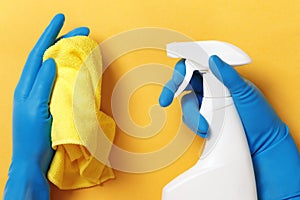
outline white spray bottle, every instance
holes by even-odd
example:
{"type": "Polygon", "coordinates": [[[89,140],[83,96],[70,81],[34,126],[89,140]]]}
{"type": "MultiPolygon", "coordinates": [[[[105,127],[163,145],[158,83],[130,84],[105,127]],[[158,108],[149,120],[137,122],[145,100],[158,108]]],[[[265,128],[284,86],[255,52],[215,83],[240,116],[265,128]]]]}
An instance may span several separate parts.
{"type": "Polygon", "coordinates": [[[233,45],[224,42],[216,41],[203,41],[199,42],[187,42],[171,43],[167,45],[167,53],[169,57],[176,58],[185,58],[186,74],[184,80],[176,92],[175,97],[182,93],[191,80],[194,71],[197,70],[203,75],[203,87],[204,95],[201,106],[200,112],[205,118],[209,125],[209,135],[206,141],[203,153],[197,163],[191,168],[173,180],[164,187],[162,196],[162,200],[256,200],[257,198],[255,179],[251,158],[248,145],[242,124],[229,91],[214,75],[209,68],[208,62],[211,55],[217,55],[224,61],[233,66],[246,64],[251,62],[250,57],[240,49],[233,45]]]}

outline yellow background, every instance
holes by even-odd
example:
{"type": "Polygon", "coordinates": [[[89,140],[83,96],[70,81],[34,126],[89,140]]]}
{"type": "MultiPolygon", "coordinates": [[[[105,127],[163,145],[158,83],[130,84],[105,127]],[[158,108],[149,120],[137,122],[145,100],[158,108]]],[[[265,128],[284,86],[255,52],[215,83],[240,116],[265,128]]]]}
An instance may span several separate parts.
{"type": "MultiPolygon", "coordinates": [[[[0,172],[0,196],[2,196],[11,156],[11,137],[12,99],[14,89],[19,77],[28,53],[47,24],[56,13],[61,12],[65,14],[67,20],[61,33],[65,33],[73,28],[84,25],[90,27],[92,37],[100,42],[117,33],[140,27],[161,27],[176,30],[189,36],[196,40],[213,39],[227,41],[237,45],[247,52],[254,62],[238,69],[240,73],[260,87],[276,111],[289,126],[292,134],[299,148],[300,144],[300,125],[299,121],[300,111],[300,25],[300,0],[294,0],[197,0],[165,0],[154,0],[150,1],[132,0],[125,1],[119,0],[84,0],[62,1],[54,0],[45,2],[38,0],[16,0],[12,1],[0,1],[0,24],[1,28],[0,47],[0,135],[0,153],[1,157],[0,172]]],[[[161,170],[143,174],[133,174],[116,171],[116,180],[109,181],[103,185],[83,190],[69,191],[60,191],[51,185],[51,193],[52,199],[111,199],[115,200],[124,199],[160,199],[162,187],[173,178],[193,165],[198,158],[202,140],[197,137],[192,145],[181,158],[171,165],[161,170]]],[[[111,115],[110,96],[115,84],[120,76],[135,66],[151,62],[174,64],[176,61],[167,58],[163,52],[146,50],[128,54],[122,57],[112,64],[104,76],[102,106],[104,111],[111,115]]],[[[147,86],[135,92],[130,101],[136,103],[129,106],[133,119],[139,124],[149,124],[149,118],[144,114],[152,104],[156,104],[161,88],[160,86],[147,86]]],[[[116,137],[116,144],[131,151],[142,152],[155,149],[157,143],[167,143],[167,137],[163,137],[162,142],[158,137],[149,139],[149,141],[135,140],[125,135],[119,128],[116,137]]],[[[164,128],[159,134],[164,135],[171,133],[180,120],[180,106],[177,102],[167,110],[167,122],[164,128]]]]}

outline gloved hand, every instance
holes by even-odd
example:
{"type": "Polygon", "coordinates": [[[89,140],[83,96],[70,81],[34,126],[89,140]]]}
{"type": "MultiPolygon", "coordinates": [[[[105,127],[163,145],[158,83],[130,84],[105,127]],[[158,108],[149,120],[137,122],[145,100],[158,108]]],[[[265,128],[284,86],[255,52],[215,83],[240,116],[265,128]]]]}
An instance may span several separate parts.
{"type": "MultiPolygon", "coordinates": [[[[220,81],[229,89],[243,124],[247,138],[252,158],[255,173],[258,196],[259,199],[273,200],[286,199],[300,199],[300,157],[299,152],[290,134],[287,126],[278,116],[264,97],[262,93],[252,84],[244,80],[232,67],[225,63],[218,56],[212,56],[209,60],[209,65],[211,70],[220,81]]],[[[190,86],[194,93],[185,95],[182,99],[183,120],[192,130],[202,136],[204,136],[208,129],[208,125],[204,117],[200,115],[199,111],[203,95],[202,80],[200,73],[194,73],[190,86]]],[[[185,66],[182,59],[175,65],[175,71],[171,80],[167,83],[162,92],[159,101],[161,106],[167,106],[171,104],[175,92],[183,80],[185,73],[185,66]]]]}
{"type": "MultiPolygon", "coordinates": [[[[9,177],[5,187],[4,196],[5,200],[22,200],[26,199],[35,200],[49,199],[49,185],[47,181],[46,175],[50,163],[54,153],[51,146],[51,131],[52,117],[49,111],[49,103],[52,90],[56,75],[56,66],[53,59],[49,59],[42,63],[44,51],[56,42],[56,38],[62,27],[64,22],[64,14],[58,14],[52,20],[30,53],[17,86],[14,93],[13,114],[13,149],[12,160],[9,171],[9,177]]],[[[81,27],[75,29],[62,37],[70,37],[80,35],[89,35],[89,29],[85,27],[81,27]]]]}

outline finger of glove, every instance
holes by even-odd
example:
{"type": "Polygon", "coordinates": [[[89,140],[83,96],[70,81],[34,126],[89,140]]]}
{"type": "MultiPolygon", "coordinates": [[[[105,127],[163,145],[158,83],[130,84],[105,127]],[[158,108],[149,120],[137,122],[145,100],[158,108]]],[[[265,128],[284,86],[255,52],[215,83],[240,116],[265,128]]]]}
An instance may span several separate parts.
{"type": "MultiPolygon", "coordinates": [[[[175,68],[173,74],[172,79],[176,87],[176,91],[177,90],[179,86],[180,86],[184,79],[186,74],[186,68],[185,61],[186,60],[182,59],[175,65],[175,68]]],[[[190,81],[190,83],[185,90],[194,90],[194,92],[199,93],[203,93],[203,80],[202,76],[199,71],[194,71],[193,75],[190,81]]]]}
{"type": "MultiPolygon", "coordinates": [[[[172,102],[174,98],[175,93],[178,89],[183,80],[184,80],[186,72],[185,59],[181,59],[175,66],[171,81],[170,79],[164,87],[161,93],[159,100],[160,105],[163,107],[169,106],[172,102]]],[[[189,85],[184,89],[187,90],[193,90],[197,95],[199,102],[200,103],[201,103],[200,98],[202,101],[203,91],[203,80],[201,74],[197,71],[196,70],[193,74],[192,78],[189,85]]]]}
{"type": "Polygon", "coordinates": [[[45,60],[41,67],[39,71],[30,94],[30,97],[36,101],[39,102],[47,104],[50,102],[50,98],[56,76],[56,66],[55,62],[52,58],[45,60]]]}
{"type": "Polygon", "coordinates": [[[39,71],[42,64],[43,55],[46,49],[51,46],[54,42],[62,27],[64,22],[64,15],[62,14],[57,14],[52,20],[41,36],[33,49],[30,53],[27,60],[25,65],[19,82],[15,91],[15,95],[17,98],[21,98],[26,99],[29,94],[35,81],[37,75],[39,71]]]}
{"type": "Polygon", "coordinates": [[[90,32],[89,28],[87,27],[79,27],[77,28],[76,28],[72,30],[66,34],[60,37],[56,40],[56,42],[61,39],[66,38],[68,38],[76,36],[88,36],[90,32]]]}
{"type": "Polygon", "coordinates": [[[172,103],[174,96],[174,95],[182,81],[184,80],[184,78],[186,71],[184,60],[180,60],[180,61],[176,63],[171,80],[169,80],[163,88],[159,98],[159,102],[160,106],[164,107],[168,106],[172,103]]]}
{"type": "Polygon", "coordinates": [[[209,125],[208,124],[205,118],[200,114],[199,109],[200,108],[197,97],[193,92],[190,93],[183,96],[181,101],[182,107],[183,117],[182,117],[185,124],[194,132],[203,138],[207,138],[207,134],[209,125]]]}

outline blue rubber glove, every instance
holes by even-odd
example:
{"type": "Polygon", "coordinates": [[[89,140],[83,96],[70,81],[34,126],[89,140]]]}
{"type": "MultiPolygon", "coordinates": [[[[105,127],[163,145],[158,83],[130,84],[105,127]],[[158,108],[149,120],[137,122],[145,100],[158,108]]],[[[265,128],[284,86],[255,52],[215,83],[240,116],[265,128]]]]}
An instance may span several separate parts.
{"type": "MultiPolygon", "coordinates": [[[[209,60],[209,65],[211,70],[220,81],[229,89],[243,124],[247,138],[252,158],[255,173],[258,196],[259,199],[266,200],[293,199],[300,199],[300,154],[290,134],[287,126],[278,116],[264,97],[262,93],[252,84],[244,80],[232,67],[225,63],[218,56],[212,56],[209,60]]],[[[185,95],[182,99],[183,120],[192,130],[202,136],[204,136],[208,129],[206,120],[200,115],[199,111],[203,95],[202,80],[199,73],[194,73],[190,85],[195,93],[185,95]]],[[[161,106],[167,106],[171,104],[175,92],[183,80],[185,73],[185,67],[183,59],[176,64],[174,73],[172,79],[167,83],[162,92],[159,101],[161,106]]]]}
{"type": "MultiPolygon", "coordinates": [[[[9,171],[9,177],[5,187],[4,196],[4,200],[23,200],[25,199],[36,200],[50,199],[49,186],[46,175],[54,153],[51,144],[51,133],[52,117],[49,111],[49,103],[52,90],[56,75],[56,65],[53,59],[49,59],[42,63],[44,51],[56,42],[56,38],[64,23],[64,15],[59,14],[54,17],[49,25],[46,29],[29,55],[20,79],[14,93],[13,114],[13,149],[12,160],[9,171]]],[[[89,29],[85,27],[81,27],[75,29],[62,37],[70,37],[78,35],[89,35],[89,29]]]]}

